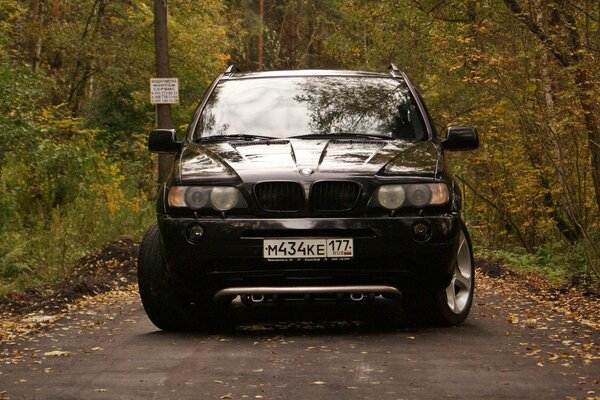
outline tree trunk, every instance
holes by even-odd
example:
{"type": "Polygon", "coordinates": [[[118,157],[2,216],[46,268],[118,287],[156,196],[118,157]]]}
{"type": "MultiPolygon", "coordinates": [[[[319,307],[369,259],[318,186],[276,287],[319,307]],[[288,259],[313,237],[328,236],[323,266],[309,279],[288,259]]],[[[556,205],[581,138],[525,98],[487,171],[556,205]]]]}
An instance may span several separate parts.
{"type": "Polygon", "coordinates": [[[556,59],[562,68],[568,68],[573,71],[573,81],[577,87],[576,94],[583,112],[583,119],[591,157],[591,167],[592,179],[595,192],[595,203],[600,212],[600,132],[598,126],[598,119],[596,115],[596,105],[592,94],[594,89],[591,83],[589,74],[582,55],[585,51],[582,46],[581,37],[577,28],[575,19],[568,11],[570,6],[564,1],[553,2],[553,10],[559,14],[563,21],[560,25],[568,39],[562,50],[555,40],[561,37],[553,32],[547,33],[531,14],[526,13],[518,0],[503,0],[506,6],[529,30],[556,59]]]}
{"type": "MultiPolygon", "coordinates": [[[[168,78],[170,74],[168,48],[168,42],[167,19],[168,7],[167,0],[154,0],[155,50],[156,74],[157,78],[168,78]]],[[[156,106],[156,127],[160,129],[171,129],[172,125],[171,108],[169,104],[160,104],[156,106]]],[[[170,172],[174,157],[169,154],[158,154],[158,180],[159,184],[166,180],[170,172]]]]}
{"type": "MultiPolygon", "coordinates": [[[[73,116],[78,116],[80,112],[82,104],[86,96],[86,90],[88,87],[88,83],[92,76],[96,73],[94,64],[95,58],[94,52],[81,52],[76,55],[76,61],[75,68],[68,80],[70,87],[67,99],[69,105],[73,116]]],[[[95,43],[100,33],[103,24],[107,6],[107,0],[95,0],[86,21],[80,40],[80,46],[83,50],[86,46],[86,42],[95,43]]]]}
{"type": "Polygon", "coordinates": [[[587,72],[584,66],[579,66],[578,70],[575,77],[575,82],[579,89],[579,100],[584,113],[584,121],[588,138],[588,146],[590,150],[592,158],[592,176],[595,193],[596,204],[600,212],[600,132],[598,126],[598,119],[595,112],[595,106],[591,94],[593,89],[587,72]]]}
{"type": "Polygon", "coordinates": [[[264,45],[263,41],[264,19],[264,0],[259,0],[258,4],[259,10],[260,28],[259,26],[257,45],[257,69],[262,71],[263,67],[263,49],[264,45]]]}
{"type": "Polygon", "coordinates": [[[29,8],[31,20],[29,32],[28,44],[30,56],[31,68],[34,73],[38,72],[41,60],[42,42],[42,33],[44,4],[39,0],[31,0],[29,8]]]}
{"type": "MultiPolygon", "coordinates": [[[[574,203],[570,192],[569,183],[564,179],[563,162],[563,158],[561,154],[560,144],[558,141],[558,131],[554,119],[556,113],[553,88],[549,65],[550,57],[547,47],[543,47],[540,56],[540,66],[541,82],[543,86],[543,105],[546,111],[543,123],[546,129],[549,133],[551,148],[546,150],[546,156],[554,160],[553,165],[557,171],[558,180],[561,184],[563,193],[562,198],[563,206],[556,201],[550,190],[553,185],[548,175],[542,173],[540,178],[542,187],[544,191],[543,200],[545,208],[549,210],[549,213],[563,237],[570,243],[573,244],[582,238],[582,234],[579,230],[564,219],[561,214],[561,208],[573,209],[574,203]]],[[[542,162],[543,158],[528,148],[528,154],[534,165],[538,168],[542,168],[542,162]]],[[[541,26],[545,26],[545,18],[542,10],[538,10],[536,21],[541,26]]],[[[530,131],[531,137],[535,138],[535,134],[530,131]]],[[[581,206],[577,204],[577,210],[581,206]]],[[[579,211],[575,214],[579,215],[579,211]]]]}

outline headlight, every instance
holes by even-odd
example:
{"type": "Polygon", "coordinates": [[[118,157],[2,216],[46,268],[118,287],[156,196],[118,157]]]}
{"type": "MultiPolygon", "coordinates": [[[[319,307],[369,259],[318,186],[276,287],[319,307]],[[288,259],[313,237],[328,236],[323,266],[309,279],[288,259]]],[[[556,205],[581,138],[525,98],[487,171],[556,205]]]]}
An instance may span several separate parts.
{"type": "Polygon", "coordinates": [[[238,189],[231,187],[219,186],[215,187],[205,186],[172,186],[169,190],[168,202],[170,207],[179,208],[187,207],[194,210],[198,210],[204,208],[213,208],[219,211],[227,211],[233,208],[243,208],[247,207],[246,203],[238,189]]]}
{"type": "Polygon", "coordinates": [[[377,192],[377,200],[379,204],[385,208],[390,209],[395,209],[401,207],[404,202],[405,198],[405,192],[404,188],[400,185],[384,185],[386,186],[381,186],[377,192]]]}
{"type": "Polygon", "coordinates": [[[186,191],[187,187],[172,186],[169,190],[168,201],[170,207],[186,207],[185,196],[186,191]]]}
{"type": "Polygon", "coordinates": [[[418,185],[412,185],[408,187],[407,193],[408,201],[411,205],[419,208],[429,204],[431,197],[431,191],[428,186],[429,185],[420,184],[418,185]]]}
{"type": "Polygon", "coordinates": [[[431,195],[430,204],[433,205],[442,205],[448,203],[449,199],[449,194],[448,185],[441,183],[433,184],[428,185],[431,191],[431,195]]]}
{"type": "Polygon", "coordinates": [[[238,200],[238,196],[239,192],[236,188],[230,187],[216,187],[212,189],[210,196],[210,200],[213,207],[214,208],[220,211],[226,211],[232,209],[236,204],[238,200]]]}
{"type": "Polygon", "coordinates": [[[203,187],[190,187],[186,190],[185,197],[185,202],[191,209],[197,210],[206,207],[209,201],[210,193],[211,188],[203,187]]]}
{"type": "Polygon", "coordinates": [[[405,184],[383,185],[378,188],[370,202],[370,206],[380,206],[390,210],[397,209],[404,206],[420,208],[433,205],[441,205],[446,204],[449,200],[449,192],[446,183],[431,183],[429,184],[405,184]]]}

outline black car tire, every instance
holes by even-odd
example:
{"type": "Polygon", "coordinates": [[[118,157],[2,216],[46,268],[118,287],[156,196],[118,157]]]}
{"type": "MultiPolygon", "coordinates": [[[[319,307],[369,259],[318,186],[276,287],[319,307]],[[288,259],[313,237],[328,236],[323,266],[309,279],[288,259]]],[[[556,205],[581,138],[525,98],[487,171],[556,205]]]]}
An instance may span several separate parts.
{"type": "Polygon", "coordinates": [[[407,297],[405,307],[409,318],[412,322],[445,326],[454,326],[463,323],[469,314],[473,299],[475,282],[475,274],[474,261],[471,240],[465,225],[462,223],[456,261],[450,284],[444,289],[440,291],[423,291],[407,297]]]}
{"type": "Polygon", "coordinates": [[[161,247],[158,226],[154,223],[144,237],[140,247],[138,258],[138,281],[139,291],[143,306],[151,322],[160,329],[168,331],[178,331],[199,329],[203,321],[207,320],[210,307],[209,300],[201,303],[197,300],[193,302],[178,295],[168,280],[166,266],[161,247]]]}

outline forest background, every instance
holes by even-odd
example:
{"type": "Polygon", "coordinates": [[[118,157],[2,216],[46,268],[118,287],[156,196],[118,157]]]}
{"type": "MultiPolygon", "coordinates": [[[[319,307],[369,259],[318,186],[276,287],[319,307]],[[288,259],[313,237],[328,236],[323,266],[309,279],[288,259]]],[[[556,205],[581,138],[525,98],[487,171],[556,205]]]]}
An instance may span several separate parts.
{"type": "MultiPolygon", "coordinates": [[[[598,288],[600,272],[600,37],[600,2],[596,0],[381,0],[169,0],[169,34],[172,77],[179,77],[181,103],[173,108],[174,127],[183,133],[200,97],[211,81],[232,62],[242,70],[313,68],[334,68],[384,71],[393,61],[420,86],[440,133],[449,125],[472,125],[480,130],[481,150],[453,155],[451,161],[466,198],[465,216],[479,254],[543,273],[560,282],[598,288]]],[[[146,149],[147,134],[154,127],[154,110],[149,101],[149,79],[154,76],[153,0],[0,0],[0,294],[59,280],[67,276],[74,261],[107,242],[126,236],[138,240],[152,221],[155,186],[154,160],[146,149]]]]}

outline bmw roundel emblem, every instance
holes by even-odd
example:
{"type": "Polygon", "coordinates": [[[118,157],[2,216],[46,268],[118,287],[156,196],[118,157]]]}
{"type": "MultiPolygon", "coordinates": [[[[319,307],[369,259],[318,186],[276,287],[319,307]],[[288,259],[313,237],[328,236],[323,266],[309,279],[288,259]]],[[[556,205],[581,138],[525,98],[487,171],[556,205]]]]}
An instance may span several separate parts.
{"type": "Polygon", "coordinates": [[[310,168],[303,168],[300,170],[300,174],[306,176],[308,176],[314,173],[314,170],[310,168]]]}

